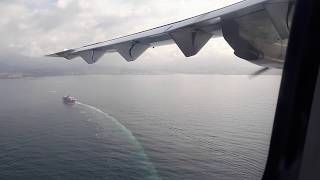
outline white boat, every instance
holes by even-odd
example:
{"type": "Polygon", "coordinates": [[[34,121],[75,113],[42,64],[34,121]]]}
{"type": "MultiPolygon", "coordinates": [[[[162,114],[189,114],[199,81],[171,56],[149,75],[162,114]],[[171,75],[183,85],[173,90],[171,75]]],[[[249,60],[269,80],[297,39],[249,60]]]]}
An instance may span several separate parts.
{"type": "Polygon", "coordinates": [[[65,96],[62,98],[64,103],[67,104],[76,104],[74,103],[78,100],[76,98],[69,95],[67,96],[65,96]]]}

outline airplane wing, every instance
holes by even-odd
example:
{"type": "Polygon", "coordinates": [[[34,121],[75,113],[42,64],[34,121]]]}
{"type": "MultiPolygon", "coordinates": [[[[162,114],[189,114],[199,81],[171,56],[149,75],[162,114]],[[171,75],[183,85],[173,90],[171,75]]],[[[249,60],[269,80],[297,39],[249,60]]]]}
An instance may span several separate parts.
{"type": "Polygon", "coordinates": [[[288,0],[245,0],[229,6],[183,20],[137,33],[105,41],[96,43],[73,49],[70,49],[48,55],[52,57],[63,57],[69,60],[78,57],[83,58],[88,64],[92,64],[96,62],[106,53],[117,52],[127,61],[134,61],[144,52],[149,48],[174,43],[176,44],[186,57],[196,55],[201,49],[211,38],[218,37],[223,37],[233,49],[236,56],[256,64],[268,67],[272,67],[281,68],[284,60],[291,22],[294,1],[288,0]]]}

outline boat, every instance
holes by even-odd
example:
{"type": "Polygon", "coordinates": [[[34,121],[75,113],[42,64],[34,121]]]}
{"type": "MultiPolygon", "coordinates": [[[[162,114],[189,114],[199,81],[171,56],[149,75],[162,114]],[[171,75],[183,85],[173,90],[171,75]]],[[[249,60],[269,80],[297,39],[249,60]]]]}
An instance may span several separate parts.
{"type": "Polygon", "coordinates": [[[72,105],[76,103],[77,99],[76,98],[69,95],[67,96],[65,96],[62,98],[64,103],[67,104],[68,104],[72,105]]]}

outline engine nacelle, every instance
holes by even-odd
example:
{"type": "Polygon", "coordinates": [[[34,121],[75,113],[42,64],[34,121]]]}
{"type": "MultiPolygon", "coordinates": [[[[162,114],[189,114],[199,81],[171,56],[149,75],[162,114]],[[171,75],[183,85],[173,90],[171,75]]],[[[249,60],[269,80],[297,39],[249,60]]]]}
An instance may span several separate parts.
{"type": "Polygon", "coordinates": [[[221,25],[223,36],[228,43],[233,49],[236,56],[259,65],[281,68],[285,58],[289,34],[290,28],[294,5],[290,2],[282,3],[284,2],[272,2],[264,6],[265,11],[256,12],[237,18],[225,18],[221,20],[221,25]]]}

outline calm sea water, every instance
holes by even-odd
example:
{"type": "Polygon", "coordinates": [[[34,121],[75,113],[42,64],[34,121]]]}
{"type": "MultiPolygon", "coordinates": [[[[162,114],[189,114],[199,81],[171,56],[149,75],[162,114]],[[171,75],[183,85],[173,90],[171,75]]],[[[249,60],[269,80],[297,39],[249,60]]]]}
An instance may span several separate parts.
{"type": "Polygon", "coordinates": [[[242,179],[257,180],[261,178],[265,166],[276,103],[280,80],[280,76],[261,76],[251,79],[246,76],[198,75],[102,75],[100,76],[78,76],[7,80],[0,80],[0,179],[146,179],[200,179],[227,180],[242,179]],[[79,103],[73,106],[62,104],[61,97],[67,94],[78,97],[79,103]]]}

